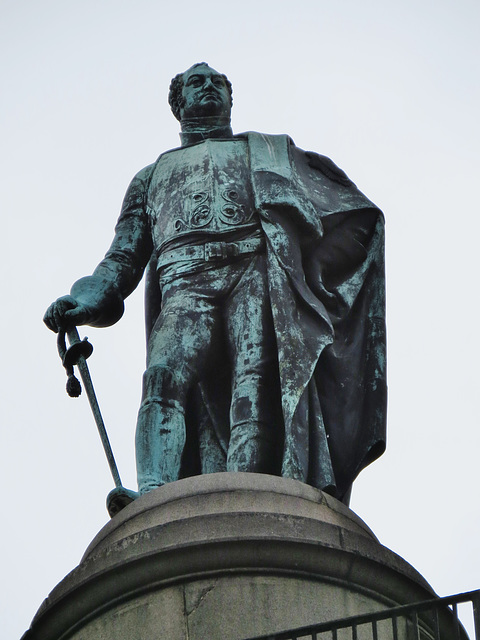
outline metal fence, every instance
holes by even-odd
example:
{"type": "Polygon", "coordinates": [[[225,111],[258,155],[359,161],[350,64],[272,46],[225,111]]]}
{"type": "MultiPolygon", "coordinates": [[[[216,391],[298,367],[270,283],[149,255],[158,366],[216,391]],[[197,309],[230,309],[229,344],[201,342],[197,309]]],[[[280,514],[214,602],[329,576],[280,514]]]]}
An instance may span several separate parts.
{"type": "Polygon", "coordinates": [[[480,640],[480,590],[470,592],[388,609],[369,614],[359,615],[295,629],[290,631],[255,637],[248,640],[468,640],[469,638],[459,618],[458,605],[462,603],[470,604],[472,608],[473,632],[471,639],[480,640]]]}

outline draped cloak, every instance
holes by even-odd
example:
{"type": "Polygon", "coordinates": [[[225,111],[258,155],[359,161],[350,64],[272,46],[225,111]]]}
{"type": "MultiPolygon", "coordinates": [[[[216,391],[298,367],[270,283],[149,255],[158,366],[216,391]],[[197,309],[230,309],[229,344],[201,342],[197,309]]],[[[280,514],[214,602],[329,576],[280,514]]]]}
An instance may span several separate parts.
{"type": "MultiPolygon", "coordinates": [[[[248,132],[247,137],[254,202],[266,241],[269,294],[278,354],[279,381],[272,381],[272,393],[280,393],[283,424],[279,424],[279,475],[296,479],[328,492],[348,504],[352,482],[361,470],[385,450],[386,388],[384,248],[383,240],[384,220],[381,211],[359,191],[344,173],[328,158],[298,149],[287,135],[274,136],[248,132]]],[[[93,326],[106,326],[117,321],[123,312],[123,300],[136,287],[147,264],[146,293],[146,317],[147,339],[161,308],[161,298],[155,266],[157,258],[151,237],[148,200],[149,185],[164,156],[135,176],[126,196],[112,246],[92,276],[79,280],[72,288],[72,296],[98,310],[93,326]]],[[[203,379],[192,392],[186,414],[187,439],[182,466],[182,476],[225,470],[229,433],[228,423],[229,373],[216,370],[215,378],[203,379]]]]}

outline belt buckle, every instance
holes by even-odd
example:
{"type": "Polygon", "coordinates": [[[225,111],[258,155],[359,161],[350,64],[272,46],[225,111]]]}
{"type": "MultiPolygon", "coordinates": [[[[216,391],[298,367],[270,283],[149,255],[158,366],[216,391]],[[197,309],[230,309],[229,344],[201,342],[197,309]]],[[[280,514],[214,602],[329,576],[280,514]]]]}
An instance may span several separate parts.
{"type": "Polygon", "coordinates": [[[231,257],[237,256],[239,252],[237,245],[233,243],[221,242],[209,242],[205,244],[205,260],[210,261],[216,259],[225,259],[231,257]]]}
{"type": "Polygon", "coordinates": [[[222,257],[222,244],[224,243],[218,242],[209,242],[205,244],[205,260],[210,261],[220,257],[222,257]]]}

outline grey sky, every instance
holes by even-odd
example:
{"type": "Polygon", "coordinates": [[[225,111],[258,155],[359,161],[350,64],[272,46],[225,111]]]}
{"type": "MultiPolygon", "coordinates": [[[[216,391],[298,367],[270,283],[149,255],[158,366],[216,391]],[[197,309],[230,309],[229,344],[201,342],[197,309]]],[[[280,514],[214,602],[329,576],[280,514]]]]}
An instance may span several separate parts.
{"type": "MultiPolygon", "coordinates": [[[[476,494],[480,477],[478,282],[479,211],[476,195],[480,165],[479,3],[465,0],[350,0],[207,2],[162,3],[155,0],[42,0],[1,1],[2,146],[1,193],[3,229],[2,274],[2,460],[2,636],[18,639],[50,590],[77,564],[86,546],[108,518],[103,502],[112,483],[86,399],[70,400],[64,392],[65,376],[56,353],[55,338],[40,322],[47,304],[68,291],[74,280],[91,272],[108,248],[124,193],[132,176],[162,152],[179,144],[178,127],[166,101],[170,77],[202,59],[229,76],[234,86],[233,129],[290,134],[299,146],[330,156],[385,213],[387,221],[387,286],[390,393],[387,454],[356,481],[351,506],[385,544],[417,568],[441,596],[480,587],[480,508],[476,494]]],[[[80,329],[95,345],[90,367],[125,486],[135,488],[134,431],[144,360],[142,285],[127,302],[127,312],[119,324],[107,330],[80,329]]]]}

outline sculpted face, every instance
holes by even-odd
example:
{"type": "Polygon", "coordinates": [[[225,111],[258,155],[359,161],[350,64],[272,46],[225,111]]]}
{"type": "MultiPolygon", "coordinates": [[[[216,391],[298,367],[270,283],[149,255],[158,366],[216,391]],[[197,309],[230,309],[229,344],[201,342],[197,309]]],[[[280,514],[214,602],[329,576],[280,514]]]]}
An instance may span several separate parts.
{"type": "Polygon", "coordinates": [[[181,120],[185,119],[212,116],[223,116],[230,117],[231,109],[231,99],[229,90],[222,75],[207,65],[200,65],[186,71],[183,76],[183,83],[182,94],[184,102],[180,109],[181,120]]]}

